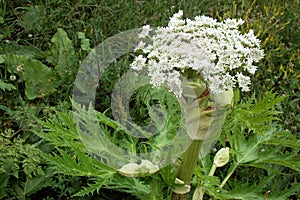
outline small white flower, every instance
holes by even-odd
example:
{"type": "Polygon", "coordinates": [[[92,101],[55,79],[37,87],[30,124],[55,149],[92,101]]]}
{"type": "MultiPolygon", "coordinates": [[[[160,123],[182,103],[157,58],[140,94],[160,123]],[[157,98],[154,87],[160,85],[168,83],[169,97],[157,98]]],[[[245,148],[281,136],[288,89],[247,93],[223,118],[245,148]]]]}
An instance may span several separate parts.
{"type": "Polygon", "coordinates": [[[177,14],[176,12],[170,19],[169,24],[168,22],[168,27],[169,27],[176,30],[177,28],[177,30],[181,29],[181,25],[182,27],[185,23],[185,20],[182,20],[183,15],[183,11],[181,10],[179,10],[177,14]]]}
{"type": "Polygon", "coordinates": [[[263,51],[257,48],[253,48],[252,50],[251,48],[249,54],[251,58],[252,58],[254,62],[258,62],[260,60],[264,57],[264,55],[263,51]]]}
{"type": "Polygon", "coordinates": [[[134,50],[136,53],[137,50],[141,50],[145,48],[146,43],[144,41],[140,41],[137,46],[134,50]]]}
{"type": "Polygon", "coordinates": [[[150,79],[151,77],[150,83],[155,87],[159,87],[163,84],[164,84],[167,77],[166,78],[165,74],[159,71],[152,71],[152,73],[149,73],[150,79]]]}
{"type": "Polygon", "coordinates": [[[257,70],[257,66],[255,66],[251,64],[252,65],[248,65],[245,67],[250,74],[255,74],[255,73],[257,70]]]}
{"type": "Polygon", "coordinates": [[[139,57],[135,57],[134,61],[130,64],[130,67],[135,70],[139,71],[142,70],[143,67],[145,66],[147,59],[145,58],[141,55],[137,56],[139,57]]]}
{"type": "Polygon", "coordinates": [[[213,26],[217,25],[217,21],[215,19],[205,16],[196,16],[195,19],[195,23],[196,21],[195,25],[199,26],[208,25],[209,27],[213,27],[213,26]]]}
{"type": "Polygon", "coordinates": [[[171,19],[181,19],[183,16],[183,12],[184,11],[180,10],[172,16],[171,19]]]}
{"type": "Polygon", "coordinates": [[[244,21],[240,19],[238,21],[235,19],[226,19],[224,22],[224,24],[227,28],[232,29],[236,29],[236,28],[244,23],[244,21]]]}
{"type": "Polygon", "coordinates": [[[251,28],[248,33],[245,35],[250,42],[255,46],[260,46],[260,40],[258,39],[257,38],[254,34],[253,30],[251,28]]]}
{"type": "Polygon", "coordinates": [[[11,75],[10,77],[10,81],[15,81],[16,80],[16,76],[15,75],[11,75]]]}
{"type": "Polygon", "coordinates": [[[167,85],[169,87],[170,91],[174,93],[176,97],[181,97],[182,93],[181,80],[179,78],[180,75],[178,71],[171,71],[173,72],[169,72],[168,76],[167,85]]]}
{"type": "Polygon", "coordinates": [[[146,38],[149,34],[149,33],[152,29],[151,30],[150,25],[146,25],[142,27],[142,31],[138,36],[138,38],[146,38]]]}
{"type": "Polygon", "coordinates": [[[239,86],[241,89],[241,90],[246,92],[250,90],[249,87],[250,83],[251,85],[250,77],[246,76],[245,76],[241,73],[238,72],[236,75],[239,86]]]}
{"type": "Polygon", "coordinates": [[[23,66],[25,65],[22,64],[20,65],[16,68],[17,73],[18,72],[22,72],[24,70],[23,66]]]}

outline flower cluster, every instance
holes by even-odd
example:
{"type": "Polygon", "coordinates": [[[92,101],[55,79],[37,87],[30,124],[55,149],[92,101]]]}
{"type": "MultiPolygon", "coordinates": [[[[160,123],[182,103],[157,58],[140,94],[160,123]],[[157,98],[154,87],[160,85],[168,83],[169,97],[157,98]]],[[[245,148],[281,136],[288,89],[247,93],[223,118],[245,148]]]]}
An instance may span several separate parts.
{"type": "Polygon", "coordinates": [[[143,41],[140,42],[135,50],[143,51],[143,55],[138,55],[131,64],[131,68],[137,71],[141,71],[146,70],[153,86],[158,87],[164,84],[177,96],[182,96],[182,90],[180,77],[182,72],[189,69],[199,72],[199,77],[206,83],[211,93],[218,94],[222,92],[233,88],[237,83],[242,91],[249,91],[250,79],[249,74],[254,74],[257,68],[253,63],[258,61],[263,58],[264,54],[260,47],[260,40],[256,38],[252,30],[245,34],[241,34],[237,27],[243,24],[243,20],[229,19],[222,22],[218,22],[212,18],[204,16],[198,16],[193,20],[187,19],[183,19],[183,12],[180,11],[171,17],[167,27],[159,27],[153,31],[149,25],[143,27],[139,36],[141,40],[150,38],[151,42],[149,44],[143,41]],[[155,34],[150,34],[151,30],[155,34]]]}

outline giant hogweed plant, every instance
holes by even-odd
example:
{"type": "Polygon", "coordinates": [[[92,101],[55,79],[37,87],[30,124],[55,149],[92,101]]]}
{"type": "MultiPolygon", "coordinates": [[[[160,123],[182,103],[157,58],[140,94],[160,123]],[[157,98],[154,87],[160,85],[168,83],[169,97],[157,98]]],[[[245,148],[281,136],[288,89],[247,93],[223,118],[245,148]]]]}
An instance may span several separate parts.
{"type": "MultiPolygon", "coordinates": [[[[276,188],[273,182],[284,177],[286,167],[299,172],[299,159],[297,155],[299,150],[299,143],[294,135],[289,132],[280,129],[273,121],[278,119],[275,107],[283,98],[269,92],[263,99],[257,100],[254,96],[247,100],[243,101],[236,97],[231,110],[228,114],[219,142],[224,148],[214,157],[214,151],[198,159],[197,164],[193,170],[193,177],[191,183],[194,199],[201,199],[202,196],[217,199],[266,199],[265,193],[269,190],[273,191],[268,195],[268,199],[286,199],[297,192],[300,186],[296,181],[276,188]],[[241,180],[238,173],[250,169],[262,169],[263,173],[258,173],[254,180],[246,177],[241,180]],[[229,164],[222,166],[229,158],[229,164]],[[218,155],[224,153],[221,157],[218,155]]],[[[44,131],[35,133],[45,141],[53,144],[53,153],[42,153],[56,173],[79,177],[87,177],[87,183],[75,196],[82,196],[94,194],[97,192],[101,194],[101,189],[109,189],[119,191],[133,195],[140,199],[172,199],[172,191],[180,191],[179,187],[183,186],[182,182],[176,182],[178,166],[179,162],[172,163],[152,174],[144,172],[135,177],[128,177],[116,169],[107,166],[98,156],[90,154],[86,146],[81,141],[79,132],[73,120],[72,111],[65,113],[59,112],[51,119],[41,122],[44,131]]],[[[145,151],[145,145],[137,139],[126,134],[126,127],[108,117],[103,113],[92,110],[87,111],[78,107],[79,113],[85,118],[95,115],[104,129],[108,140],[121,145],[125,148],[145,151]]],[[[171,123],[168,128],[174,128],[179,125],[173,117],[174,111],[165,110],[171,123]]],[[[149,141],[148,148],[156,148],[158,142],[168,142],[167,137],[165,140],[149,141]]],[[[158,93],[163,101],[165,95],[158,93]]],[[[176,101],[168,95],[176,106],[176,101]]],[[[107,148],[105,142],[101,148],[107,148]]],[[[126,173],[133,173],[129,169],[126,173]]],[[[96,127],[95,133],[100,130],[96,127]]],[[[143,163],[148,167],[147,163],[143,163]]]]}
{"type": "MultiPolygon", "coordinates": [[[[151,87],[140,88],[141,94],[135,96],[136,100],[142,99],[143,103],[136,103],[140,110],[148,112],[139,123],[153,122],[154,130],[158,130],[154,137],[150,131],[140,129],[138,125],[130,125],[130,129],[122,121],[109,118],[106,112],[102,113],[95,110],[92,106],[86,107],[73,102],[76,114],[58,112],[57,117],[41,123],[46,131],[37,133],[40,137],[54,145],[55,151],[51,154],[44,154],[58,172],[70,175],[88,177],[88,185],[75,195],[82,196],[107,188],[130,193],[141,199],[187,199],[190,195],[194,200],[209,197],[219,199],[244,199],[287,198],[295,193],[299,188],[299,183],[292,184],[288,187],[267,194],[267,190],[272,190],[271,181],[282,173],[284,166],[300,172],[298,152],[299,143],[295,137],[288,132],[280,130],[274,123],[277,113],[274,107],[283,99],[270,92],[261,100],[256,100],[254,96],[245,102],[240,101],[236,84],[243,91],[250,91],[250,75],[255,73],[257,67],[252,64],[263,58],[263,51],[259,49],[260,43],[252,31],[243,35],[238,30],[238,26],[242,24],[242,20],[228,19],[221,23],[205,16],[197,17],[193,20],[182,18],[183,13],[180,11],[171,18],[167,27],[159,27],[153,32],[149,26],[144,26],[139,36],[141,41],[135,50],[136,56],[130,66],[137,74],[149,76],[151,87]],[[169,165],[160,165],[163,160],[156,153],[152,160],[143,159],[139,161],[120,156],[121,151],[115,150],[111,144],[116,144],[119,149],[127,151],[129,155],[136,155],[153,151],[165,152],[173,148],[186,150],[175,161],[170,152],[166,152],[169,165]],[[254,180],[238,180],[234,174],[244,167],[262,168],[268,175],[264,177],[258,177],[254,180]],[[189,142],[179,144],[174,142],[178,129],[184,130],[189,142]],[[210,147],[218,140],[223,147],[219,150],[211,162],[210,147]],[[226,120],[219,140],[220,130],[214,127],[221,124],[227,108],[226,120]],[[80,119],[79,123],[74,123],[73,117],[80,119]],[[133,137],[137,133],[145,137],[133,137]],[[82,134],[83,127],[89,131],[82,134]],[[224,170],[216,170],[222,166],[224,170]],[[226,168],[228,161],[231,166],[226,168]]],[[[126,119],[128,114],[120,111],[121,119],[126,119]]]]}

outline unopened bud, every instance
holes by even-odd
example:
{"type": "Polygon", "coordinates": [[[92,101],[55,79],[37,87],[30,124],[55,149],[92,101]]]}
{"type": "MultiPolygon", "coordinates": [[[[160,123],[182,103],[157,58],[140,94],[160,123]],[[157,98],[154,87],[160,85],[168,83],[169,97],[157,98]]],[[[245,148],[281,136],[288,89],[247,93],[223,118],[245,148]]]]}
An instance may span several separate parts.
{"type": "Polygon", "coordinates": [[[228,89],[230,90],[227,90],[221,93],[217,94],[211,94],[211,99],[212,97],[213,101],[219,105],[225,106],[226,105],[231,105],[232,103],[232,99],[233,101],[234,94],[232,89],[228,89]]]}
{"type": "Polygon", "coordinates": [[[227,147],[225,148],[223,148],[219,150],[216,154],[214,158],[214,163],[217,167],[221,167],[225,165],[229,162],[230,155],[229,152],[229,148],[227,147]]]}
{"type": "Polygon", "coordinates": [[[125,165],[117,171],[121,174],[127,177],[145,176],[146,175],[152,174],[158,171],[159,169],[158,165],[153,164],[151,161],[146,160],[142,160],[141,163],[142,164],[133,163],[129,163],[125,165]]]}

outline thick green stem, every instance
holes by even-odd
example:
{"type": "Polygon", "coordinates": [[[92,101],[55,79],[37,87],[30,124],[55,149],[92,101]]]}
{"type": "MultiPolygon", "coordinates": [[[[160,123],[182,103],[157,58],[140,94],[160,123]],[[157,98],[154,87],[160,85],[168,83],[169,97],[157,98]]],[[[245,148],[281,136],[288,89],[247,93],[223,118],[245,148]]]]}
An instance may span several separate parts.
{"type": "MultiPolygon", "coordinates": [[[[177,175],[178,179],[182,180],[186,185],[189,185],[191,181],[194,171],[194,169],[197,163],[199,156],[201,148],[203,141],[199,140],[194,140],[185,153],[184,152],[183,159],[181,165],[178,170],[177,175]]],[[[172,200],[187,200],[188,194],[179,194],[173,193],[172,198],[172,200]]]]}
{"type": "Polygon", "coordinates": [[[178,171],[177,177],[188,185],[189,184],[190,184],[192,176],[194,172],[194,169],[196,165],[199,158],[200,150],[201,150],[202,142],[201,140],[194,140],[190,146],[184,154],[183,157],[182,163],[178,171]]]}
{"type": "MultiPolygon", "coordinates": [[[[177,172],[177,178],[184,182],[186,190],[182,189],[184,190],[173,190],[172,200],[187,200],[189,195],[189,189],[193,174],[198,161],[203,141],[206,137],[207,132],[210,127],[211,122],[212,118],[211,115],[213,111],[210,106],[207,105],[209,95],[209,91],[205,84],[199,81],[204,84],[195,84],[196,88],[191,89],[195,92],[198,91],[197,94],[199,96],[192,106],[190,105],[187,106],[186,118],[188,134],[192,140],[191,144],[183,155],[183,158],[180,166],[177,172]],[[193,105],[197,103],[197,106],[193,105]],[[196,130],[196,136],[194,134],[196,130]]],[[[187,87],[185,93],[185,94],[189,94],[191,87],[187,87]]]]}
{"type": "Polygon", "coordinates": [[[187,200],[188,198],[188,193],[186,194],[181,194],[173,193],[172,196],[172,200],[187,200]]]}

